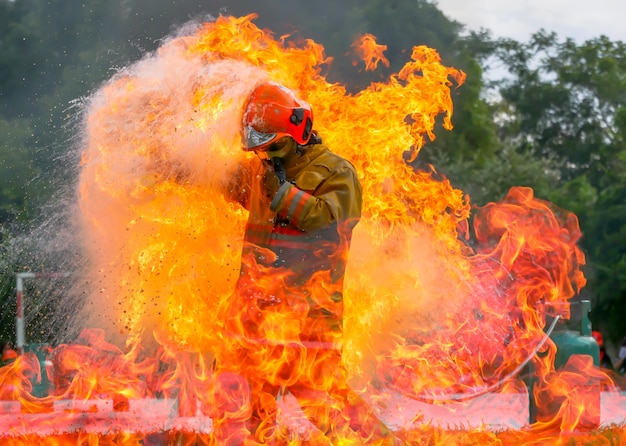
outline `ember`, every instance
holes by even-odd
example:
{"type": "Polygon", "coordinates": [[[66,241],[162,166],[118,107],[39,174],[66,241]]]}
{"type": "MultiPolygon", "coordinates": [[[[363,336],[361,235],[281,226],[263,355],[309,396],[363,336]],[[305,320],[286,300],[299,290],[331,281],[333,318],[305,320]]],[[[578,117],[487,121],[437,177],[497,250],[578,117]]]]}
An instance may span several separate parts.
{"type": "MultiPolygon", "coordinates": [[[[253,24],[254,15],[240,18],[226,17],[185,29],[142,60],[119,72],[90,98],[85,114],[79,197],[82,240],[89,260],[84,273],[98,280],[81,317],[85,329],[76,343],[58,346],[51,355],[53,387],[47,397],[33,397],[31,384],[42,371],[34,355],[26,354],[0,371],[3,399],[16,403],[0,419],[7,445],[29,444],[47,437],[51,444],[208,444],[216,403],[212,398],[214,352],[229,346],[216,311],[231,294],[238,272],[246,211],[226,199],[221,191],[244,157],[239,132],[243,102],[257,81],[274,80],[296,91],[314,107],[317,128],[333,151],[353,161],[363,186],[363,217],[354,233],[345,286],[345,359],[353,388],[361,390],[376,410],[412,444],[534,444],[546,438],[565,441],[562,433],[593,429],[601,425],[599,392],[616,393],[612,381],[586,358],[574,358],[561,370],[554,369],[555,344],[545,336],[550,318],[567,316],[568,301],[586,284],[579,267],[586,261],[577,244],[581,234],[576,217],[534,196],[531,188],[513,188],[502,202],[476,209],[471,227],[469,198],[432,170],[415,170],[408,162],[416,159],[427,141],[435,139],[434,125],[441,118],[446,129],[452,130],[452,90],[464,84],[465,73],[443,65],[435,49],[414,47],[410,61],[386,82],[373,84],[354,95],[325,79],[321,69],[332,62],[316,42],[294,43],[288,35],[277,39],[253,24]],[[484,427],[509,411],[528,415],[530,399],[537,403],[537,421],[529,429],[497,434],[484,427]],[[467,409],[483,416],[458,418],[442,428],[428,418],[429,405],[444,418],[467,409]],[[519,372],[523,364],[532,364],[535,394],[531,399],[519,372]],[[487,415],[499,400],[503,410],[487,415]]],[[[282,417],[291,443],[324,444],[317,432],[300,419],[287,394],[282,400],[282,417]]],[[[353,45],[369,70],[386,61],[383,47],[369,34],[353,45]]],[[[289,335],[289,321],[277,318],[273,332],[277,342],[289,335]]],[[[222,389],[233,397],[229,410],[240,410],[245,403],[237,389],[222,389]]],[[[496,429],[519,429],[527,426],[514,417],[496,429]]],[[[276,276],[254,286],[270,287],[276,276]]]]}

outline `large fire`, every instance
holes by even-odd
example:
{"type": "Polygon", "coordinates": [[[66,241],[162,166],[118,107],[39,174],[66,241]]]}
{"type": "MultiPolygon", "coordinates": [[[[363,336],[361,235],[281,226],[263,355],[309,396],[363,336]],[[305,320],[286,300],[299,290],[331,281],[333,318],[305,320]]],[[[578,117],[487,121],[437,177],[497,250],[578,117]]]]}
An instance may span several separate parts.
{"type": "MultiPolygon", "coordinates": [[[[433,170],[416,170],[406,161],[416,159],[441,118],[446,129],[452,130],[452,92],[464,83],[465,73],[443,65],[435,49],[414,47],[410,62],[387,80],[350,95],[342,85],[329,83],[322,74],[331,62],[320,45],[312,41],[297,44],[288,36],[277,38],[253,24],[254,15],[240,18],[226,17],[185,29],[142,60],[119,72],[90,98],[85,115],[79,194],[82,239],[88,258],[85,274],[97,278],[83,317],[85,329],[75,344],[57,346],[51,355],[54,390],[40,399],[31,394],[32,375],[44,373],[29,354],[0,370],[3,399],[19,401],[21,413],[42,415],[4,432],[6,444],[152,444],[159,432],[185,432],[176,444],[210,444],[210,427],[161,422],[151,425],[133,412],[133,401],[176,399],[180,420],[199,415],[218,416],[212,396],[214,351],[228,348],[232,339],[223,335],[218,309],[231,294],[238,275],[246,211],[224,198],[223,189],[246,154],[240,148],[240,120],[244,100],[258,81],[273,80],[293,89],[313,106],[317,130],[331,149],[354,163],[363,186],[363,217],[354,233],[345,286],[345,360],[354,388],[364,390],[376,407],[389,403],[391,393],[433,404],[469,400],[484,393],[511,394],[527,392],[519,370],[532,358],[538,415],[530,430],[499,435],[488,431],[447,432],[419,423],[402,434],[409,444],[503,444],[532,444],[592,425],[599,408],[589,405],[594,395],[581,390],[581,382],[612,389],[611,378],[586,362],[571,362],[562,370],[554,371],[555,345],[544,336],[548,317],[567,316],[568,301],[586,284],[580,268],[585,259],[577,244],[581,234],[575,216],[533,196],[531,188],[513,188],[503,201],[475,209],[471,226],[469,198],[433,170]],[[84,408],[84,401],[112,401],[110,412],[120,416],[101,419],[99,407],[84,408]],[[107,422],[106,430],[92,427],[107,422]]],[[[374,37],[366,35],[353,46],[369,70],[388,63],[374,37]]],[[[294,336],[293,320],[278,314],[266,329],[278,341],[294,336]]],[[[273,290],[280,277],[256,277],[255,287],[273,290]]],[[[304,440],[291,433],[291,444],[326,444],[314,436],[304,440]]],[[[230,411],[242,407],[241,394],[231,388],[230,411]]]]}

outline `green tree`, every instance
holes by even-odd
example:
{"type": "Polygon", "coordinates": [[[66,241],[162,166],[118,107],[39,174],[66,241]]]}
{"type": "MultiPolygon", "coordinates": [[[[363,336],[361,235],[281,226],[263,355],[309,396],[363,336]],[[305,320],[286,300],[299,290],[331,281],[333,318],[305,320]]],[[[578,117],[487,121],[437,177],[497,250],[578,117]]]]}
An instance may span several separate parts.
{"type": "Polygon", "coordinates": [[[531,40],[525,44],[509,40],[500,40],[498,55],[508,68],[513,77],[503,83],[500,93],[505,102],[512,105],[517,119],[514,127],[504,125],[503,129],[512,129],[516,132],[505,136],[519,138],[518,147],[530,147],[542,154],[554,155],[568,162],[563,164],[562,174],[564,182],[581,174],[593,175],[593,186],[602,186],[602,173],[621,142],[617,121],[626,103],[626,46],[620,42],[612,42],[606,36],[591,40],[579,45],[572,39],[559,40],[556,34],[542,31],[532,36],[531,40]]]}
{"type": "Polygon", "coordinates": [[[589,283],[588,287],[596,305],[592,314],[594,322],[610,331],[615,339],[623,336],[623,321],[626,316],[626,309],[621,305],[626,297],[626,247],[626,214],[624,210],[626,183],[626,47],[622,42],[614,42],[603,36],[578,44],[572,39],[559,40],[555,34],[542,31],[532,36],[527,44],[504,39],[497,43],[499,59],[508,67],[511,77],[500,84],[501,112],[498,117],[500,138],[513,146],[518,153],[532,152],[542,159],[555,159],[559,167],[558,180],[553,190],[546,191],[546,197],[559,206],[570,209],[578,214],[584,236],[582,244],[587,254],[589,283]]]}
{"type": "Polygon", "coordinates": [[[34,182],[38,171],[34,164],[31,143],[32,131],[27,120],[23,119],[18,119],[10,121],[0,119],[0,222],[14,221],[19,220],[23,222],[33,217],[34,207],[32,201],[34,190],[34,182]]]}

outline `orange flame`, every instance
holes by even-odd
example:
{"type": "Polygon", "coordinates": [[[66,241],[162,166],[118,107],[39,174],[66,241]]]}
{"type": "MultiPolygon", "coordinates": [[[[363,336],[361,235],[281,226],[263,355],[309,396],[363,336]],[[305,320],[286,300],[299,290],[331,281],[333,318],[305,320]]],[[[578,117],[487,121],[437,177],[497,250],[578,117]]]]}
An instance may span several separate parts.
{"type": "Polygon", "coordinates": [[[380,61],[388,68],[390,65],[389,61],[384,55],[384,53],[387,49],[387,45],[380,45],[376,43],[376,38],[370,34],[361,35],[358,40],[351,45],[355,50],[357,56],[359,56],[361,60],[365,62],[367,72],[368,71],[372,71],[376,69],[380,61]]]}
{"type": "MultiPolygon", "coordinates": [[[[246,307],[245,300],[230,308],[229,298],[238,277],[246,212],[226,199],[223,193],[244,155],[239,134],[242,104],[258,80],[273,80],[295,90],[314,107],[316,127],[329,147],[355,164],[363,187],[363,217],[354,233],[345,284],[344,359],[353,387],[366,390],[381,402],[390,388],[413,400],[434,402],[459,401],[489,392],[518,393],[526,389],[518,376],[520,367],[533,357],[538,379],[537,401],[547,407],[562,404],[539,421],[547,429],[573,430],[592,415],[578,410],[590,396],[574,393],[576,370],[597,377],[589,363],[576,363],[554,374],[554,346],[549,342],[544,360],[533,356],[545,341],[546,316],[566,303],[586,282],[579,268],[585,259],[577,244],[581,234],[575,216],[534,197],[531,189],[513,188],[503,202],[476,209],[471,232],[469,198],[434,170],[416,171],[406,162],[415,160],[428,140],[435,140],[434,125],[441,118],[445,129],[452,129],[452,87],[463,85],[465,73],[443,65],[437,51],[423,46],[413,48],[411,59],[398,73],[353,95],[341,85],[327,83],[321,68],[332,63],[320,45],[310,40],[297,44],[255,27],[253,15],[239,18],[225,17],[187,29],[164,43],[159,50],[117,74],[91,97],[86,114],[79,191],[82,238],[89,260],[86,273],[96,277],[84,317],[85,330],[78,343],[55,348],[54,394],[39,401],[30,395],[29,376],[36,372],[25,357],[0,372],[4,398],[20,401],[28,412],[50,412],[47,425],[70,429],[84,413],[72,407],[61,413],[53,407],[61,401],[114,401],[112,412],[120,414],[109,431],[83,434],[84,444],[139,444],[145,433],[123,430],[137,400],[175,400],[177,416],[243,419],[246,415],[245,386],[235,375],[216,381],[211,372],[214,352],[231,350],[252,338],[236,319],[219,319],[225,307],[254,320],[258,316],[246,307]],[[239,336],[223,337],[224,326],[239,336]]],[[[270,273],[251,276],[245,293],[268,300],[267,316],[259,323],[258,354],[246,359],[247,373],[263,374],[272,384],[283,386],[308,373],[310,364],[298,340],[304,328],[305,309],[290,305],[285,276],[270,273]]],[[[442,432],[427,424],[405,434],[409,442],[446,445],[460,438],[500,445],[497,434],[442,432]]],[[[354,46],[369,70],[388,62],[373,36],[366,35],[354,46]]],[[[151,429],[187,432],[179,442],[207,441],[209,435],[163,421],[172,417],[168,411],[151,429]]],[[[30,432],[48,432],[41,423],[26,432],[16,429],[15,444],[28,441],[30,432]]],[[[330,282],[318,274],[308,285],[312,295],[330,282]]],[[[75,435],[48,435],[60,444],[78,441],[75,435]]],[[[519,441],[531,444],[534,439],[520,435],[519,441]]],[[[236,435],[246,435],[244,424],[236,435]]]]}

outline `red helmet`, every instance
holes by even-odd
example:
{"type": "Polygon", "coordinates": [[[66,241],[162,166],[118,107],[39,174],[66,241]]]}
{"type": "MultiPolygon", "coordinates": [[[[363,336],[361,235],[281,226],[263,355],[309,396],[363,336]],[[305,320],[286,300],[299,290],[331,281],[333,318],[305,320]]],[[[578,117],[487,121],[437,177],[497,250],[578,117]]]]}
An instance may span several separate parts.
{"type": "Polygon", "coordinates": [[[7,349],[2,355],[2,356],[1,360],[4,362],[11,360],[16,359],[18,356],[16,351],[11,349],[7,349]]]}
{"type": "Polygon", "coordinates": [[[592,331],[592,336],[597,342],[600,347],[604,346],[603,345],[603,337],[600,331],[592,331]]]}
{"type": "Polygon", "coordinates": [[[249,98],[244,109],[242,126],[243,146],[244,150],[253,151],[266,150],[271,143],[285,136],[291,137],[300,145],[306,144],[310,140],[313,121],[312,107],[306,102],[298,98],[292,91],[281,85],[271,82],[265,82],[256,86],[249,98]]]}

